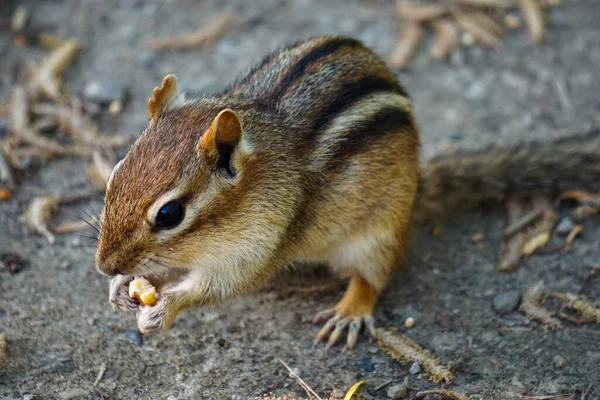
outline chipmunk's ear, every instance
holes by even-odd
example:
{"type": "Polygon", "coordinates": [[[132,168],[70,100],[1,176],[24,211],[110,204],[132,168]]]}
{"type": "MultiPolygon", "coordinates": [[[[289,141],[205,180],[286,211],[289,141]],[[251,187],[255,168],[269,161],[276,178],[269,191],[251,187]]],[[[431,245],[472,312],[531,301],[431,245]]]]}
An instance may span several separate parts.
{"type": "Polygon", "coordinates": [[[241,140],[243,131],[241,123],[235,112],[230,109],[224,109],[216,116],[207,130],[202,136],[198,145],[199,150],[209,157],[217,161],[219,167],[228,168],[230,161],[231,155],[241,140]]]}
{"type": "Polygon", "coordinates": [[[157,121],[160,116],[175,96],[177,91],[177,80],[175,74],[169,73],[163,78],[161,87],[154,87],[153,96],[148,101],[148,109],[151,121],[153,122],[157,121]]]}

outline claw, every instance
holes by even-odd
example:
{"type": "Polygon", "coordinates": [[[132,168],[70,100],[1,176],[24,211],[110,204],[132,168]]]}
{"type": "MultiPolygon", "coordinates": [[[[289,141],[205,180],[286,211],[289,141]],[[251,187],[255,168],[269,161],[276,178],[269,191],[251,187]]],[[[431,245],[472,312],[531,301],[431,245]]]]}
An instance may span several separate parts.
{"type": "Polygon", "coordinates": [[[313,320],[316,323],[328,320],[320,330],[316,336],[313,345],[314,346],[321,342],[327,341],[326,348],[328,349],[339,343],[347,328],[347,337],[345,346],[343,347],[343,351],[349,350],[355,347],[361,329],[364,325],[368,333],[374,337],[375,329],[374,319],[371,315],[357,316],[346,316],[334,310],[327,310],[318,314],[313,320]]]}
{"type": "Polygon", "coordinates": [[[343,333],[343,332],[349,324],[351,319],[347,318],[343,318],[336,323],[334,331],[333,331],[329,337],[329,340],[326,347],[329,348],[337,344],[343,333]]]}
{"type": "Polygon", "coordinates": [[[336,316],[334,316],[334,317],[330,319],[327,322],[319,332],[317,335],[313,344],[313,346],[321,342],[325,341],[325,340],[329,335],[332,330],[335,326],[338,321],[342,317],[336,316]]]}
{"type": "Polygon", "coordinates": [[[316,324],[318,323],[322,323],[329,320],[335,316],[336,314],[336,310],[334,309],[330,309],[320,312],[314,317],[312,322],[316,324]]]}

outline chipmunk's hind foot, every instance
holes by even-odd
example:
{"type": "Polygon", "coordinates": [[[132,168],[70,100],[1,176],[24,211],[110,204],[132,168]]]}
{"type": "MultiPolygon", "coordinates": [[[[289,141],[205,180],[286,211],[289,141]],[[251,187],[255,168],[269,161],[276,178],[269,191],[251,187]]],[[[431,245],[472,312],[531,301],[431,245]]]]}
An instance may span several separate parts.
{"type": "Polygon", "coordinates": [[[314,344],[327,341],[327,348],[333,346],[339,342],[347,328],[348,333],[346,343],[344,350],[353,348],[357,341],[359,333],[363,325],[372,336],[375,330],[374,321],[372,315],[377,299],[377,291],[371,286],[360,276],[353,277],[343,298],[333,309],[328,310],[318,313],[313,320],[314,323],[321,323],[327,321],[315,338],[314,344]]]}

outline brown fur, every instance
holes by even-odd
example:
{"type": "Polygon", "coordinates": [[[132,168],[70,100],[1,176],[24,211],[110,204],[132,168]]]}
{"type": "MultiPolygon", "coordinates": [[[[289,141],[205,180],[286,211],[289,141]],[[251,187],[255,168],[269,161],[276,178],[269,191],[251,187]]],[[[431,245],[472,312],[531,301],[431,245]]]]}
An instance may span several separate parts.
{"type": "Polygon", "coordinates": [[[345,38],[321,38],[294,45],[273,54],[222,95],[193,101],[179,108],[166,109],[174,93],[158,89],[149,103],[151,122],[119,166],[114,170],[107,189],[102,229],[96,256],[97,269],[114,276],[111,301],[118,307],[131,303],[115,298],[124,293],[119,287],[128,283],[127,275],[165,276],[172,270],[182,271],[160,288],[161,299],[155,307],[142,307],[137,316],[141,331],[149,332],[167,328],[182,308],[219,302],[265,283],[284,265],[297,261],[327,262],[339,274],[355,277],[338,310],[339,317],[363,318],[372,312],[377,293],[385,286],[389,273],[403,261],[417,187],[418,136],[407,95],[383,62],[356,40],[345,38]],[[185,203],[186,211],[182,223],[169,231],[153,228],[154,215],[165,202],[178,199],[185,203]],[[225,170],[220,164],[231,157],[225,170]]]}

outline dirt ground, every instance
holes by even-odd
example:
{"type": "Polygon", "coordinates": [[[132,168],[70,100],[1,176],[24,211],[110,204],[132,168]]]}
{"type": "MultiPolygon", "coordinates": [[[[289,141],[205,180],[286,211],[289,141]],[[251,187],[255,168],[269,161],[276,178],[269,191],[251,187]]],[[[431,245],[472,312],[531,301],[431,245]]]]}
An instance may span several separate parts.
{"type": "MultiPolygon", "coordinates": [[[[387,385],[409,380],[409,398],[421,390],[438,387],[421,374],[413,374],[365,339],[350,353],[310,346],[319,328],[309,321],[315,313],[334,304],[342,294],[338,289],[312,294],[284,294],[283,287],[332,283],[334,279],[320,271],[287,274],[267,288],[213,308],[185,311],[168,332],[142,338],[137,332],[133,314],[112,311],[107,302],[108,280],[94,271],[94,245],[77,236],[63,235],[51,246],[45,238],[24,232],[19,219],[33,193],[54,193],[88,186],[83,160],[63,159],[28,172],[10,200],[0,202],[0,253],[15,252],[28,261],[30,266],[13,275],[0,264],[0,331],[7,337],[7,353],[0,365],[0,397],[4,399],[90,398],[95,399],[246,399],[269,393],[305,395],[277,360],[285,360],[324,399],[335,389],[344,391],[360,379],[366,382],[362,398],[387,398],[387,385]],[[95,390],[93,384],[102,366],[107,369],[95,390]]],[[[574,399],[600,399],[600,326],[565,322],[562,330],[550,331],[514,312],[501,316],[492,309],[493,298],[507,291],[524,289],[541,278],[552,289],[600,298],[600,279],[589,274],[600,261],[598,218],[587,221],[583,233],[567,252],[527,258],[514,273],[499,273],[495,268],[504,219],[498,211],[479,211],[445,225],[438,236],[417,225],[407,268],[396,275],[382,297],[376,315],[378,327],[395,327],[454,367],[458,377],[449,388],[479,398],[515,398],[564,395],[574,399]],[[481,248],[468,239],[474,234],[484,235],[481,248]],[[408,330],[403,326],[406,317],[415,317],[416,326],[408,330]]],[[[295,1],[227,2],[245,22],[218,40],[210,51],[196,50],[177,53],[156,53],[142,46],[147,38],[192,30],[224,8],[226,2],[179,0],[23,1],[33,12],[33,22],[61,35],[79,38],[86,49],[65,76],[66,91],[79,94],[90,81],[113,80],[129,88],[129,99],[120,119],[101,118],[102,130],[126,134],[140,132],[147,121],[146,100],[165,72],[176,72],[181,86],[192,94],[218,90],[270,50],[298,39],[328,33],[355,35],[384,56],[392,50],[397,30],[393,1],[295,1]]],[[[532,47],[525,30],[510,34],[501,53],[474,48],[458,51],[447,63],[433,64],[422,50],[411,68],[398,74],[414,100],[422,136],[424,158],[458,149],[587,132],[600,109],[600,9],[596,0],[566,0],[549,13],[550,32],[546,45],[532,47]]],[[[0,32],[0,95],[6,97],[18,62],[36,58],[44,52],[38,48],[15,48],[11,36],[0,32]]],[[[69,208],[82,216],[88,206],[100,211],[101,198],[69,208]]],[[[0,6],[0,17],[9,18],[17,2],[4,0],[0,6]]]]}

